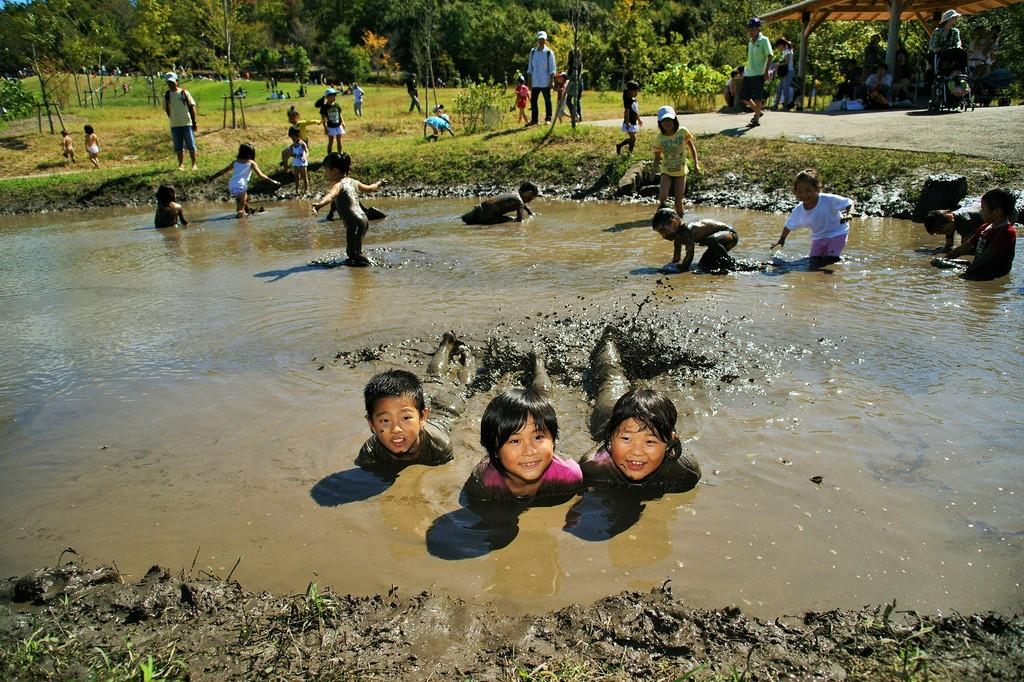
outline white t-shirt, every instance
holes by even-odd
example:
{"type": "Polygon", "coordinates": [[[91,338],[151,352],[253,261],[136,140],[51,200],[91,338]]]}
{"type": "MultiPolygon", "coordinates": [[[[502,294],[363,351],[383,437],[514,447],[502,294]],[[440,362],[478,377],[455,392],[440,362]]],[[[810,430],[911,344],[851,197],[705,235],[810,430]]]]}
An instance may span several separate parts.
{"type": "Polygon", "coordinates": [[[785,227],[790,230],[806,227],[810,228],[812,240],[826,239],[848,234],[849,230],[849,224],[840,221],[840,212],[854,205],[851,199],[827,193],[819,193],[817,206],[810,210],[806,210],[801,202],[796,205],[786,223],[785,227]]]}

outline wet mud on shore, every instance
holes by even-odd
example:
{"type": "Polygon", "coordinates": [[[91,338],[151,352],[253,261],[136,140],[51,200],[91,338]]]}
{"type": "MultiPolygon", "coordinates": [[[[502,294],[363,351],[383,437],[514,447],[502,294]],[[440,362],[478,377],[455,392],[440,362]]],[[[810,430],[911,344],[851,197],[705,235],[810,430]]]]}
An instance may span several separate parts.
{"type": "Polygon", "coordinates": [[[1024,678],[1024,617],[993,614],[922,616],[889,605],[779,617],[769,621],[745,616],[739,609],[689,609],[667,584],[647,592],[629,592],[539,615],[514,615],[427,592],[407,595],[396,587],[384,594],[356,598],[310,583],[305,593],[285,596],[249,592],[237,582],[202,572],[172,572],[155,566],[138,582],[125,582],[112,566],[90,569],[69,563],[0,582],[0,671],[6,679],[142,679],[145,671],[164,679],[388,679],[557,680],[722,679],[1007,680],[1024,678]]]}

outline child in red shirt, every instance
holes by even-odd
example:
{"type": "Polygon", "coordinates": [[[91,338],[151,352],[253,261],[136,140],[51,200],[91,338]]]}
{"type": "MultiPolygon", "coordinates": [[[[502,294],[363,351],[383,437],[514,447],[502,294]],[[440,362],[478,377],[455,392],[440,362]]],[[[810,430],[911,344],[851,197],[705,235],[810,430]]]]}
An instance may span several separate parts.
{"type": "Polygon", "coordinates": [[[960,276],[967,280],[985,281],[1005,276],[1010,272],[1015,254],[1016,231],[1012,221],[1015,215],[1015,196],[1008,191],[1002,188],[990,190],[981,198],[981,215],[984,223],[972,236],[950,252],[946,258],[937,258],[932,261],[933,266],[943,268],[965,267],[964,272],[960,276]],[[973,252],[974,260],[969,263],[956,258],[973,252]]]}
{"type": "Polygon", "coordinates": [[[530,122],[525,113],[530,94],[530,89],[526,86],[524,77],[518,78],[518,84],[515,90],[516,98],[515,106],[519,112],[518,122],[530,122]]]}

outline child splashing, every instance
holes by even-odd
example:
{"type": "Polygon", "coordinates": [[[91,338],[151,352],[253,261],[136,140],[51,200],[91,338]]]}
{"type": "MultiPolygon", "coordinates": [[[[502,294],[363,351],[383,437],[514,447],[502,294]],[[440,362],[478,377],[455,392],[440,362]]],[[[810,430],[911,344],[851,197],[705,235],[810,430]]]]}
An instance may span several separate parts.
{"type": "Polygon", "coordinates": [[[364,267],[371,264],[369,260],[363,253],[362,247],[363,239],[368,229],[369,220],[359,201],[359,192],[375,192],[383,185],[384,179],[370,185],[364,184],[348,176],[351,166],[351,157],[346,153],[333,153],[326,156],[322,164],[332,186],[325,196],[319,201],[311,205],[312,212],[315,216],[319,209],[331,204],[332,211],[336,209],[346,226],[346,252],[347,258],[344,264],[349,266],[364,267]]]}
{"type": "Polygon", "coordinates": [[[496,396],[488,405],[482,417],[480,441],[488,456],[477,465],[464,488],[468,498],[474,501],[520,500],[576,492],[582,481],[582,473],[578,464],[572,460],[562,459],[553,452],[558,434],[557,418],[553,405],[535,389],[513,389],[496,396]]]}
{"type": "Polygon", "coordinates": [[[250,176],[254,173],[259,177],[272,183],[279,187],[281,183],[265,175],[259,168],[255,161],[256,153],[254,146],[248,143],[242,143],[239,147],[237,158],[223,169],[210,177],[211,181],[231,171],[232,176],[229,182],[229,192],[236,202],[236,218],[244,217],[248,213],[254,213],[248,202],[248,184],[250,176]]]}

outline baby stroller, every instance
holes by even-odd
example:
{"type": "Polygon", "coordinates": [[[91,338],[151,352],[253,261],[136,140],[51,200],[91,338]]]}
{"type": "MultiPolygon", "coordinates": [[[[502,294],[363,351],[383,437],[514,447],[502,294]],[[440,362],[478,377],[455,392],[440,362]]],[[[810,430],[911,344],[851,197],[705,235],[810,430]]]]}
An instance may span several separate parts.
{"type": "Polygon", "coordinates": [[[972,78],[974,100],[978,105],[987,106],[995,99],[1001,107],[1009,104],[1009,98],[1003,95],[1002,91],[1010,86],[1014,79],[1013,73],[1008,68],[1001,67],[990,70],[983,78],[972,78]]]}
{"type": "Polygon", "coordinates": [[[933,84],[933,90],[929,106],[930,111],[963,111],[975,109],[972,91],[972,85],[968,70],[968,53],[963,48],[953,48],[942,51],[937,60],[937,74],[933,84]]]}

